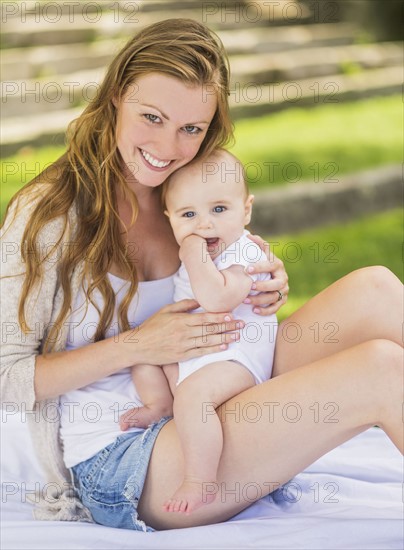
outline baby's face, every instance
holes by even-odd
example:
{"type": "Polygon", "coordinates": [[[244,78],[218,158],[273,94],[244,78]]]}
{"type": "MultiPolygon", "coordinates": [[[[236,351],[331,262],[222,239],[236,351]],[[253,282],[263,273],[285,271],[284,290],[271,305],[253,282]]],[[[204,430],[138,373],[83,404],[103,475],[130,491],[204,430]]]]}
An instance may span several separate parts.
{"type": "Polygon", "coordinates": [[[198,163],[182,169],[171,177],[166,197],[167,213],[176,239],[180,246],[186,236],[194,234],[206,239],[208,251],[212,258],[216,257],[231,244],[239,239],[243,232],[244,228],[250,221],[253,195],[246,196],[244,184],[239,164],[228,159],[224,161],[218,159],[214,163],[207,161],[198,163]]]}

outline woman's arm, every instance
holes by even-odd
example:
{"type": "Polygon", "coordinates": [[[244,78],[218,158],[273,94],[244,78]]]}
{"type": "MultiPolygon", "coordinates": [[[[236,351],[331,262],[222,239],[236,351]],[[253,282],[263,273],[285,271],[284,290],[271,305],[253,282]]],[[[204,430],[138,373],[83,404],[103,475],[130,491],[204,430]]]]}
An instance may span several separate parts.
{"type": "MultiPolygon", "coordinates": [[[[230,340],[230,336],[222,333],[236,330],[236,320],[225,314],[196,314],[191,316],[186,312],[199,306],[194,300],[186,300],[167,306],[148,319],[136,330],[123,333],[116,339],[108,339],[71,351],[61,351],[41,356],[41,349],[46,331],[51,322],[58,285],[57,274],[57,260],[60,250],[56,249],[44,267],[41,283],[26,304],[27,321],[30,331],[23,332],[18,322],[18,307],[25,269],[21,254],[22,235],[35,205],[33,200],[21,205],[15,218],[15,208],[9,212],[1,233],[1,321],[0,374],[1,403],[23,404],[31,410],[37,401],[57,396],[69,391],[86,385],[136,363],[166,364],[217,351],[230,340]]],[[[61,220],[55,220],[41,233],[38,245],[48,250],[51,243],[58,243],[63,225],[61,220]]]]}
{"type": "Polygon", "coordinates": [[[36,401],[53,398],[68,392],[85,386],[110,375],[130,365],[125,356],[120,350],[120,346],[116,339],[110,338],[105,340],[73,350],[36,356],[34,379],[34,388],[36,401]]]}
{"type": "Polygon", "coordinates": [[[227,344],[233,341],[231,337],[232,331],[238,332],[236,325],[244,323],[236,320],[226,321],[229,314],[202,313],[189,316],[188,311],[199,306],[194,300],[184,300],[164,307],[138,327],[114,337],[73,350],[44,355],[36,355],[34,384],[36,401],[48,399],[87,385],[132,365],[141,364],[161,365],[176,362],[227,349],[227,344]]]}
{"type": "Polygon", "coordinates": [[[231,311],[241,303],[248,295],[253,281],[245,272],[243,266],[238,265],[234,265],[224,270],[219,271],[213,262],[208,252],[207,247],[206,240],[196,235],[190,235],[184,239],[181,245],[180,252],[180,257],[184,264],[190,279],[192,289],[196,299],[205,310],[212,312],[231,311]]]}

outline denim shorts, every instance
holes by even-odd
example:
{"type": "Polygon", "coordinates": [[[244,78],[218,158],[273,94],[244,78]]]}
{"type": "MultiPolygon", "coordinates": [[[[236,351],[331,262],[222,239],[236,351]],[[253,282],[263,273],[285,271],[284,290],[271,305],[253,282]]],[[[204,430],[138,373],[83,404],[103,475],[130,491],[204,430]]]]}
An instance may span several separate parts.
{"type": "Polygon", "coordinates": [[[82,502],[90,511],[95,522],[106,526],[143,531],[155,531],[152,527],[147,526],[138,516],[137,507],[145,481],[149,462],[153,447],[160,430],[172,417],[163,417],[159,422],[152,424],[142,432],[135,432],[123,433],[112,443],[101,450],[94,456],[70,468],[74,485],[82,502]]]}

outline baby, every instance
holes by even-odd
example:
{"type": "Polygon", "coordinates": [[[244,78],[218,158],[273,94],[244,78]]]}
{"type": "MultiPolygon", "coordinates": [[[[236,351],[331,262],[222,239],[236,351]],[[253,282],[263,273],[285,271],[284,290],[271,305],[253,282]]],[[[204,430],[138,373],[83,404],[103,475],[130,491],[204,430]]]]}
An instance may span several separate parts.
{"type": "Polygon", "coordinates": [[[180,249],[181,266],[175,277],[174,301],[190,298],[196,299],[202,308],[193,311],[225,312],[232,311],[235,317],[244,321],[239,340],[224,347],[224,351],[209,354],[179,363],[178,376],[173,364],[164,366],[138,365],[132,369],[133,380],[144,405],[135,415],[133,410],[128,411],[119,419],[122,430],[132,426],[143,427],[170,413],[172,398],[167,379],[174,395],[173,413],[183,450],[185,467],[183,483],[164,505],[165,511],[189,514],[201,506],[211,503],[215,499],[216,475],[222,448],[222,427],[215,409],[232,397],[254,385],[269,379],[271,375],[277,326],[276,316],[262,317],[253,313],[251,305],[242,303],[252,291],[254,281],[269,278],[267,274],[250,275],[246,269],[251,264],[266,259],[262,250],[246,236],[248,232],[244,228],[250,221],[254,195],[249,195],[241,163],[227,151],[218,150],[207,159],[198,159],[175,172],[166,183],[163,192],[167,214],[180,249]]]}

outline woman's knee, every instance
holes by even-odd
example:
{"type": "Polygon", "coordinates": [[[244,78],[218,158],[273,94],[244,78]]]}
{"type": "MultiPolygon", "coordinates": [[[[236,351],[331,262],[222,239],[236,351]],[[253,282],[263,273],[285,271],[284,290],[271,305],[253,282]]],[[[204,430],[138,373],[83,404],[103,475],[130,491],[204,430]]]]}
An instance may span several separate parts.
{"type": "Polygon", "coordinates": [[[390,340],[384,339],[375,339],[364,343],[369,357],[369,364],[373,365],[377,373],[383,377],[390,376],[397,377],[397,380],[403,376],[403,356],[404,350],[400,345],[390,340]]]}
{"type": "Polygon", "coordinates": [[[347,276],[350,281],[354,283],[363,291],[364,287],[373,291],[377,291],[381,293],[382,297],[386,297],[385,293],[395,289],[397,284],[401,284],[399,280],[393,272],[385,266],[379,265],[375,265],[359,269],[352,272],[347,276]]]}

